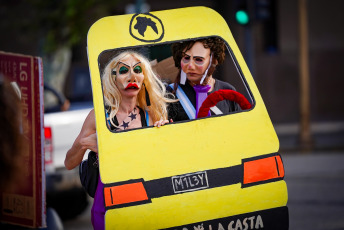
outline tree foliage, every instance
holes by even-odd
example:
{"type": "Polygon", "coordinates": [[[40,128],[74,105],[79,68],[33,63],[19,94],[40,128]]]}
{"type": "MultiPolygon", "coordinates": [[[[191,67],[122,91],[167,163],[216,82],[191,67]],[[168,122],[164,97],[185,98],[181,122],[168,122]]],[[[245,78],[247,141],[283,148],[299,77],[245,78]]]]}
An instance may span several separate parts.
{"type": "Polygon", "coordinates": [[[72,47],[76,45],[86,38],[88,30],[93,23],[100,18],[106,16],[111,15],[111,13],[115,8],[119,0],[113,0],[109,1],[103,0],[60,0],[58,1],[54,0],[50,1],[42,0],[29,0],[28,2],[32,7],[32,19],[30,24],[25,25],[34,29],[34,31],[38,32],[43,39],[43,48],[46,53],[50,53],[62,46],[72,47]]]}

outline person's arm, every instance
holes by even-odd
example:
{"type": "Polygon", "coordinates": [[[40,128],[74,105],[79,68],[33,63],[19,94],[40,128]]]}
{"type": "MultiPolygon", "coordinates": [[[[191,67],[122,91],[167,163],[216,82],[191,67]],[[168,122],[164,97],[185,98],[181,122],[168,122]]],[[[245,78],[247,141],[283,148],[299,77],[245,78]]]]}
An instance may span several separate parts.
{"type": "Polygon", "coordinates": [[[67,169],[70,170],[74,168],[80,164],[87,149],[90,149],[91,151],[98,152],[97,143],[97,137],[96,132],[95,119],[94,110],[91,110],[86,119],[80,132],[80,133],[74,142],[72,146],[68,151],[64,162],[67,169]]]}

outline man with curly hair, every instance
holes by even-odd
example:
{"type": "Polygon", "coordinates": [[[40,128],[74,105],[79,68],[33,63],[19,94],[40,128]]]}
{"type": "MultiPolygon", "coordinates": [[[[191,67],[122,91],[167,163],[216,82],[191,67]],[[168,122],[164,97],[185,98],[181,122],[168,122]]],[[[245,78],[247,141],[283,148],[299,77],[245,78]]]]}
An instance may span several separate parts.
{"type": "MultiPolygon", "coordinates": [[[[179,102],[170,104],[168,109],[170,118],[174,121],[180,121],[184,120],[195,119],[197,111],[196,110],[201,106],[196,104],[198,89],[203,87],[206,91],[209,94],[220,89],[236,90],[233,86],[226,82],[213,78],[212,74],[215,70],[217,65],[223,63],[225,59],[225,51],[226,47],[224,42],[221,38],[215,37],[209,37],[196,40],[190,40],[173,44],[172,47],[172,52],[175,64],[175,65],[180,71],[174,83],[168,86],[167,90],[174,93],[179,100],[179,102]]],[[[234,102],[226,100],[217,103],[216,108],[212,108],[211,114],[226,114],[239,110],[238,105],[234,102]]]]}

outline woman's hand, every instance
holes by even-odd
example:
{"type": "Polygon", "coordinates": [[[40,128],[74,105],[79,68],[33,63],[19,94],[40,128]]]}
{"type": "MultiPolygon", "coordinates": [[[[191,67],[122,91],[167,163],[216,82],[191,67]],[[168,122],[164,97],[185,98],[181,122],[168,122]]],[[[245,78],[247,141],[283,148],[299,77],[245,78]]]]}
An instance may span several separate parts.
{"type": "Polygon", "coordinates": [[[169,122],[169,120],[160,120],[155,122],[154,125],[155,127],[159,127],[167,123],[171,123],[170,122],[172,123],[173,121],[171,118],[169,122]]]}

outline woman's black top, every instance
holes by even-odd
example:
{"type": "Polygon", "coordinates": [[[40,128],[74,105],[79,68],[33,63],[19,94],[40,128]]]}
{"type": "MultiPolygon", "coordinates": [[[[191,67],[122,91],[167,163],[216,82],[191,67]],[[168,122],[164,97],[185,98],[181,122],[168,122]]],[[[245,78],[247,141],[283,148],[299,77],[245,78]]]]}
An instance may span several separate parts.
{"type": "MultiPolygon", "coordinates": [[[[147,122],[145,117],[145,113],[144,110],[139,107],[138,106],[139,110],[139,111],[141,119],[141,123],[142,127],[146,127],[147,126],[147,122]]],[[[112,120],[115,125],[118,126],[119,126],[119,124],[116,116],[114,116],[113,120],[112,120]]],[[[110,130],[112,131],[116,131],[117,128],[110,123],[110,130]]]]}

